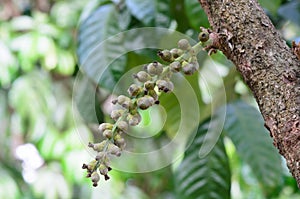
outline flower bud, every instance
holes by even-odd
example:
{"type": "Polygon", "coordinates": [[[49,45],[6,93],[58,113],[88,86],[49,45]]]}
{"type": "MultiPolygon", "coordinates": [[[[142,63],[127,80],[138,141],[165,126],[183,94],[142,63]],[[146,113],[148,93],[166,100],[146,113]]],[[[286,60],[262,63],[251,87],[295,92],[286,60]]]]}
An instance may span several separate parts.
{"type": "Polygon", "coordinates": [[[192,75],[193,74],[199,69],[199,65],[198,62],[193,62],[189,63],[185,62],[183,65],[182,70],[184,73],[184,74],[188,75],[192,75]]]}
{"type": "Polygon", "coordinates": [[[110,116],[111,116],[112,119],[116,121],[124,114],[124,110],[120,109],[117,109],[112,111],[110,116]]]}
{"type": "Polygon", "coordinates": [[[191,46],[188,41],[187,39],[182,39],[178,41],[178,48],[185,51],[190,49],[191,47],[191,46]]]}
{"type": "Polygon", "coordinates": [[[121,149],[117,146],[113,144],[109,144],[108,149],[108,153],[110,153],[110,154],[118,156],[118,157],[121,156],[121,149]]]}
{"type": "Polygon", "coordinates": [[[159,80],[156,82],[157,88],[158,86],[159,91],[162,91],[166,93],[173,91],[174,87],[173,83],[170,81],[163,80],[159,80]]]}
{"type": "Polygon", "coordinates": [[[134,84],[130,85],[130,86],[127,91],[128,91],[129,95],[133,97],[136,96],[141,93],[142,90],[141,87],[137,86],[139,85],[134,84]]]}
{"type": "Polygon", "coordinates": [[[172,50],[170,51],[172,55],[175,59],[179,57],[183,54],[183,51],[182,50],[177,48],[172,48],[174,49],[170,49],[172,50]]]}
{"type": "Polygon", "coordinates": [[[102,151],[100,152],[98,152],[95,159],[96,160],[98,161],[103,159],[106,155],[106,153],[102,151]]]}
{"type": "Polygon", "coordinates": [[[100,124],[98,129],[99,129],[102,134],[105,130],[109,129],[107,130],[111,130],[113,128],[113,124],[107,123],[103,123],[101,124],[100,124]]]}
{"type": "Polygon", "coordinates": [[[119,121],[117,124],[118,129],[119,129],[123,132],[127,132],[128,130],[128,126],[127,122],[123,121],[119,121]]]}
{"type": "Polygon", "coordinates": [[[130,126],[135,126],[139,124],[141,120],[141,115],[138,113],[134,114],[136,115],[128,114],[127,119],[128,122],[130,126]]]}
{"type": "Polygon", "coordinates": [[[172,72],[179,72],[180,71],[182,67],[180,62],[176,61],[174,63],[173,61],[170,65],[170,68],[172,72]]]}
{"type": "Polygon", "coordinates": [[[113,134],[112,131],[113,130],[105,130],[103,133],[103,137],[106,137],[107,139],[111,139],[113,134]]]}
{"type": "Polygon", "coordinates": [[[158,54],[162,60],[169,62],[171,62],[173,59],[173,57],[170,51],[168,50],[161,50],[163,51],[159,51],[158,54]]]}
{"type": "Polygon", "coordinates": [[[125,102],[130,101],[130,98],[126,96],[122,95],[121,95],[117,97],[117,102],[120,106],[121,105],[125,102]]]}
{"type": "Polygon", "coordinates": [[[103,150],[106,144],[106,141],[102,141],[101,143],[94,143],[96,144],[89,143],[89,145],[88,146],[92,148],[94,149],[92,150],[99,152],[103,150]]]}
{"type": "Polygon", "coordinates": [[[155,83],[151,81],[148,81],[144,83],[144,88],[147,90],[153,90],[155,86],[155,83]]]}
{"type": "Polygon", "coordinates": [[[147,95],[143,96],[145,97],[142,97],[137,100],[137,105],[140,109],[145,110],[147,109],[154,104],[154,100],[151,96],[147,95]]]}
{"type": "Polygon", "coordinates": [[[122,149],[124,149],[126,145],[125,140],[124,138],[120,138],[115,141],[117,146],[121,148],[122,149]]]}
{"type": "Polygon", "coordinates": [[[94,170],[96,166],[97,162],[96,160],[92,160],[87,166],[87,169],[90,171],[94,170]]]}
{"type": "Polygon", "coordinates": [[[146,72],[145,71],[141,71],[137,73],[134,77],[139,81],[143,83],[147,81],[151,80],[151,76],[146,72]]]}
{"type": "Polygon", "coordinates": [[[154,76],[155,75],[160,75],[163,71],[163,65],[158,62],[154,62],[147,65],[147,71],[149,74],[154,76]]]}
{"type": "Polygon", "coordinates": [[[100,179],[100,176],[99,175],[96,171],[91,174],[91,179],[93,183],[93,186],[96,187],[97,186],[100,179]]]}
{"type": "Polygon", "coordinates": [[[106,165],[104,164],[100,164],[99,167],[99,171],[101,174],[102,175],[107,175],[108,171],[108,169],[106,165]]]}
{"type": "Polygon", "coordinates": [[[148,91],[148,95],[151,96],[154,100],[155,101],[156,101],[158,100],[158,96],[157,92],[153,89],[148,91]]]}

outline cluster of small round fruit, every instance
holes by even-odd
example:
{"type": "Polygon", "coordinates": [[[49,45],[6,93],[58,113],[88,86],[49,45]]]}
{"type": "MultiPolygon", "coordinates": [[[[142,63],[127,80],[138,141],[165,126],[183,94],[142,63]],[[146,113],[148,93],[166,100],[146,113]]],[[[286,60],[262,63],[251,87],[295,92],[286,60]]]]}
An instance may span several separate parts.
{"type": "Polygon", "coordinates": [[[202,45],[203,41],[209,39],[207,34],[199,33],[199,40],[201,41],[192,47],[187,39],[181,39],[178,43],[178,48],[174,48],[170,50],[163,50],[158,52],[158,56],[164,61],[170,64],[164,65],[155,61],[146,65],[142,70],[132,76],[137,80],[137,83],[130,85],[127,91],[130,96],[121,95],[116,98],[112,102],[117,108],[112,111],[110,115],[115,122],[114,123],[103,123],[99,125],[99,130],[106,139],[102,142],[93,144],[90,142],[88,146],[98,153],[95,158],[88,164],[83,164],[82,168],[87,170],[87,177],[90,177],[93,183],[93,186],[97,186],[100,179],[100,174],[104,176],[105,180],[109,179],[108,173],[111,169],[110,164],[110,155],[120,156],[123,149],[125,148],[126,144],[122,134],[127,133],[129,126],[137,126],[142,120],[139,110],[145,110],[152,106],[152,105],[159,104],[159,96],[162,92],[169,93],[173,91],[174,86],[171,80],[172,74],[181,71],[187,75],[193,75],[199,68],[199,66],[196,55],[202,50],[202,45]]]}

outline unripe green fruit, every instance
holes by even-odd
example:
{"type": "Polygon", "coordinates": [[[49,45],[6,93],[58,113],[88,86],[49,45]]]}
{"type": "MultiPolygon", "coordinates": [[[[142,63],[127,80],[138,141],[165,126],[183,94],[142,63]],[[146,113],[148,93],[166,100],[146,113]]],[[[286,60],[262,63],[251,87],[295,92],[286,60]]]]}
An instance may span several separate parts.
{"type": "Polygon", "coordinates": [[[107,175],[108,171],[108,169],[106,165],[104,164],[100,164],[99,167],[99,171],[101,174],[102,175],[107,175]]]}
{"type": "Polygon", "coordinates": [[[101,143],[94,143],[96,144],[89,143],[89,145],[88,146],[92,148],[93,148],[93,150],[98,152],[103,151],[104,148],[106,144],[106,141],[102,141],[101,143]]]}
{"type": "Polygon", "coordinates": [[[98,161],[103,159],[106,155],[106,153],[102,151],[101,152],[97,152],[99,153],[97,154],[95,160],[97,160],[98,161]]]}
{"type": "Polygon", "coordinates": [[[158,99],[158,94],[157,93],[153,88],[152,90],[148,90],[148,95],[152,97],[154,100],[155,101],[159,100],[158,99]]]}
{"type": "Polygon", "coordinates": [[[87,166],[87,169],[91,171],[95,169],[97,162],[96,160],[92,160],[87,166]]]}
{"type": "Polygon", "coordinates": [[[115,109],[117,110],[113,110],[110,115],[112,119],[116,121],[124,114],[124,110],[120,109],[115,109]]]}
{"type": "Polygon", "coordinates": [[[107,123],[103,123],[101,124],[100,124],[98,129],[100,130],[100,133],[102,133],[106,130],[109,129],[107,130],[111,130],[113,128],[113,124],[107,123]]]}
{"type": "Polygon", "coordinates": [[[121,105],[125,102],[130,101],[130,98],[126,96],[122,95],[121,95],[117,97],[117,103],[121,105]]]}
{"type": "Polygon", "coordinates": [[[182,50],[177,48],[172,48],[174,49],[170,49],[172,50],[170,51],[172,55],[175,59],[179,57],[183,54],[183,51],[182,50]]]}
{"type": "MultiPolygon", "coordinates": [[[[197,70],[197,64],[193,63],[189,63],[187,64],[182,67],[182,71],[185,73],[183,74],[190,75],[194,74],[197,70]]],[[[199,64],[198,67],[199,69],[199,64]]]]}
{"type": "Polygon", "coordinates": [[[142,90],[141,87],[137,86],[139,85],[134,84],[130,85],[130,86],[127,91],[128,91],[129,95],[133,97],[136,96],[141,93],[142,90]]]}
{"type": "Polygon", "coordinates": [[[110,154],[118,156],[118,157],[121,156],[121,149],[117,146],[113,144],[109,144],[108,149],[108,153],[110,153],[110,154]]]}
{"type": "Polygon", "coordinates": [[[119,121],[117,124],[118,129],[119,129],[124,132],[127,132],[128,130],[128,126],[127,122],[123,121],[119,121]]]}
{"type": "Polygon", "coordinates": [[[126,145],[125,140],[124,138],[121,138],[115,141],[116,145],[122,149],[124,149],[126,145]]]}
{"type": "Polygon", "coordinates": [[[139,124],[141,120],[141,115],[138,113],[134,115],[130,114],[128,114],[127,119],[130,126],[135,126],[139,124]]]}
{"type": "Polygon", "coordinates": [[[113,130],[106,130],[103,132],[103,136],[107,138],[107,139],[111,139],[113,134],[112,131],[113,130]]]}
{"type": "Polygon", "coordinates": [[[145,97],[142,97],[137,100],[137,105],[140,109],[145,110],[147,109],[154,104],[154,100],[151,96],[147,95],[143,96],[145,97]]]}
{"type": "Polygon", "coordinates": [[[137,73],[134,77],[139,81],[143,83],[147,81],[151,80],[151,76],[146,72],[145,71],[141,71],[137,73]]]}
{"type": "Polygon", "coordinates": [[[161,50],[163,51],[159,51],[158,54],[162,60],[169,62],[171,62],[173,59],[173,57],[170,51],[168,50],[161,50]]]}
{"type": "Polygon", "coordinates": [[[163,65],[158,62],[154,62],[147,65],[147,71],[149,74],[154,76],[155,75],[160,75],[163,71],[163,65]]]}
{"type": "Polygon", "coordinates": [[[182,67],[180,62],[176,61],[174,63],[173,61],[170,65],[170,68],[172,72],[179,72],[180,71],[182,67]]]}
{"type": "Polygon", "coordinates": [[[162,92],[168,93],[172,91],[173,91],[174,87],[173,83],[170,81],[163,80],[159,80],[156,82],[157,88],[158,86],[159,91],[164,91],[162,92]]]}
{"type": "Polygon", "coordinates": [[[144,83],[144,88],[147,90],[153,90],[155,86],[155,83],[151,81],[148,81],[144,83]]]}
{"type": "Polygon", "coordinates": [[[201,42],[205,42],[208,41],[209,37],[209,33],[207,32],[201,32],[200,34],[199,32],[198,38],[201,42]]]}
{"type": "Polygon", "coordinates": [[[191,46],[187,39],[182,39],[178,41],[178,48],[185,51],[190,49],[191,47],[191,46]]]}

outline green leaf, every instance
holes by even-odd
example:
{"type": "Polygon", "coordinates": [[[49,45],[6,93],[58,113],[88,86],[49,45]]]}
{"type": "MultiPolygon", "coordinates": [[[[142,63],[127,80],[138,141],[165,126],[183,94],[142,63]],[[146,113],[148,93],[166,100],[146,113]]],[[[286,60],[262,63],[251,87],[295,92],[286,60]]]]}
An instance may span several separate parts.
{"type": "Polygon", "coordinates": [[[209,24],[208,19],[198,0],[185,0],[185,12],[189,20],[190,25],[196,30],[199,31],[199,27],[201,26],[205,27],[209,27],[209,24]]]}
{"type": "Polygon", "coordinates": [[[98,122],[103,120],[103,114],[99,103],[96,99],[96,89],[95,85],[93,85],[91,81],[80,73],[80,75],[77,75],[77,78],[74,84],[74,88],[73,97],[77,110],[86,123],[90,124],[91,123],[98,123],[98,122]]]}
{"type": "Polygon", "coordinates": [[[146,0],[126,0],[126,5],[130,11],[132,15],[136,17],[137,19],[141,21],[146,25],[148,25],[153,24],[153,23],[155,16],[155,5],[154,1],[146,0]]]}
{"type": "Polygon", "coordinates": [[[170,0],[157,0],[153,1],[149,0],[126,0],[126,5],[133,16],[135,17],[145,25],[148,26],[153,25],[157,26],[166,27],[169,25],[170,21],[170,10],[169,3],[170,5],[170,0]]]}
{"type": "Polygon", "coordinates": [[[276,15],[277,13],[277,11],[280,6],[282,2],[282,0],[271,0],[273,1],[267,0],[259,0],[260,5],[268,10],[272,15],[276,15]]]}
{"type": "Polygon", "coordinates": [[[289,20],[299,25],[300,25],[300,11],[299,13],[300,6],[300,2],[298,1],[292,1],[292,2],[285,4],[284,5],[280,7],[278,11],[279,15],[283,16],[286,20],[289,20]]]}
{"type": "Polygon", "coordinates": [[[237,102],[227,105],[226,109],[227,115],[224,128],[227,136],[231,138],[236,148],[238,153],[243,161],[244,161],[251,167],[252,171],[257,178],[259,182],[266,187],[274,187],[279,184],[282,174],[281,160],[279,155],[276,149],[272,144],[272,140],[269,135],[268,131],[265,129],[262,117],[258,110],[247,104],[238,100],[237,102]]]}
{"type": "Polygon", "coordinates": [[[57,108],[55,99],[51,92],[51,81],[48,75],[39,71],[35,71],[20,77],[16,80],[14,82],[9,93],[9,102],[10,106],[14,109],[16,114],[21,117],[22,124],[28,125],[24,133],[28,133],[30,138],[35,141],[36,141],[42,137],[44,132],[49,124],[47,121],[52,120],[51,115],[52,111],[57,108]]]}
{"type": "Polygon", "coordinates": [[[8,173],[0,164],[0,176],[1,174],[0,185],[1,189],[0,190],[0,198],[19,198],[20,196],[20,191],[16,182],[16,179],[13,178],[13,176],[9,175],[9,171],[8,173]]]}
{"type": "Polygon", "coordinates": [[[77,52],[80,64],[82,69],[86,74],[90,78],[95,82],[108,89],[112,89],[115,84],[123,73],[126,65],[126,56],[120,56],[124,53],[125,49],[122,36],[118,37],[113,37],[113,39],[109,39],[107,38],[113,36],[122,31],[119,20],[119,12],[113,4],[107,4],[102,6],[91,14],[80,26],[79,33],[79,44],[77,52]]]}
{"type": "Polygon", "coordinates": [[[170,1],[172,0],[157,0],[156,3],[156,8],[155,21],[155,25],[161,27],[168,27],[170,23],[171,19],[170,18],[170,1]]]}
{"type": "Polygon", "coordinates": [[[223,139],[219,139],[211,152],[206,156],[202,158],[199,158],[199,150],[203,144],[204,139],[209,128],[210,122],[207,120],[201,124],[199,128],[196,136],[192,143],[188,149],[185,153],[185,157],[179,167],[175,173],[175,179],[177,187],[176,189],[178,193],[178,199],[206,199],[210,198],[219,199],[225,199],[230,198],[231,175],[229,165],[229,161],[224,146],[223,139]]]}

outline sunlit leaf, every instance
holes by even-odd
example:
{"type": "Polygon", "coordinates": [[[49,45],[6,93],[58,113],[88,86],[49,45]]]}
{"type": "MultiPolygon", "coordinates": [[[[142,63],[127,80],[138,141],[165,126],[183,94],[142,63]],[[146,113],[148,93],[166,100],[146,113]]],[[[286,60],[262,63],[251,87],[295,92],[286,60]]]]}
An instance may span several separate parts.
{"type": "Polygon", "coordinates": [[[241,159],[247,163],[251,167],[252,171],[257,178],[260,183],[266,187],[274,187],[278,185],[281,181],[282,171],[281,160],[279,155],[273,144],[268,132],[265,128],[263,123],[263,119],[260,113],[254,108],[247,104],[240,101],[237,101],[226,106],[227,115],[224,128],[226,135],[230,137],[234,144],[241,159]]]}
{"type": "Polygon", "coordinates": [[[210,124],[208,120],[201,124],[198,130],[197,134],[192,143],[188,149],[185,153],[185,157],[180,165],[176,170],[175,174],[177,198],[180,199],[206,199],[210,198],[219,199],[229,199],[230,197],[231,176],[229,166],[229,161],[224,146],[223,139],[219,139],[213,149],[208,155],[203,158],[199,158],[199,150],[203,144],[204,138],[208,130],[210,124]]]}
{"type": "Polygon", "coordinates": [[[20,195],[20,191],[16,182],[12,176],[10,176],[8,172],[4,169],[3,169],[0,164],[0,176],[1,174],[0,183],[0,188],[1,186],[0,193],[0,198],[18,198],[20,195]]]}
{"type": "Polygon", "coordinates": [[[17,61],[16,59],[8,47],[1,41],[0,42],[0,66],[1,64],[0,71],[0,85],[5,85],[11,83],[11,80],[12,82],[14,76],[18,69],[17,61]]]}
{"type": "Polygon", "coordinates": [[[59,50],[58,53],[58,61],[57,70],[59,74],[65,75],[69,75],[73,74],[73,73],[75,69],[75,61],[73,56],[71,52],[62,50],[59,50]]]}
{"type": "Polygon", "coordinates": [[[41,198],[49,199],[56,198],[71,198],[71,190],[67,182],[63,176],[60,172],[60,170],[59,165],[53,164],[52,165],[40,169],[37,174],[37,179],[33,184],[33,190],[36,197],[41,198]]]}

